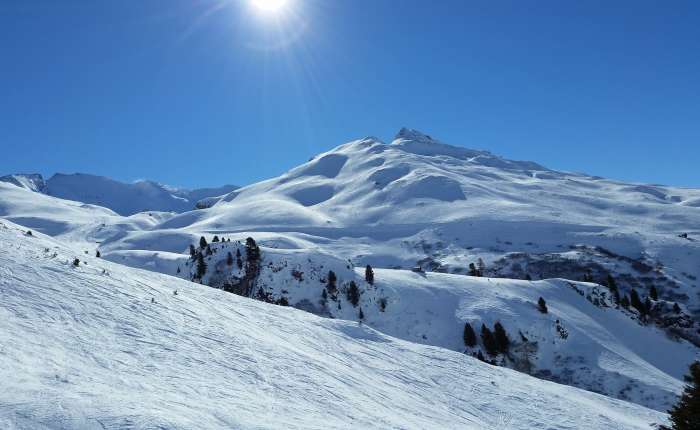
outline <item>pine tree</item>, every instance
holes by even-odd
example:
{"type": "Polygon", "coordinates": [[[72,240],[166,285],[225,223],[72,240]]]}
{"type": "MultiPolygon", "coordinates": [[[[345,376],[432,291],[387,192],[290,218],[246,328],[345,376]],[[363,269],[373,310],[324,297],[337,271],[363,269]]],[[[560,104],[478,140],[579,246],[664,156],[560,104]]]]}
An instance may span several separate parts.
{"type": "Polygon", "coordinates": [[[260,250],[255,241],[251,236],[246,239],[246,254],[248,262],[255,262],[259,261],[260,257],[260,250]]]}
{"type": "Polygon", "coordinates": [[[619,291],[617,290],[615,290],[612,292],[613,296],[613,300],[616,305],[619,305],[621,300],[620,297],[619,291]]]}
{"type": "Polygon", "coordinates": [[[673,310],[675,314],[681,313],[681,309],[678,303],[674,303],[673,310]]]}
{"type": "Polygon", "coordinates": [[[488,355],[494,356],[498,354],[498,346],[491,330],[482,323],[481,333],[482,343],[488,355]]]}
{"type": "Polygon", "coordinates": [[[197,277],[201,280],[204,275],[206,274],[207,266],[202,253],[201,252],[197,254],[197,268],[196,266],[197,277]]]}
{"type": "Polygon", "coordinates": [[[196,251],[194,245],[190,244],[189,251],[191,257],[194,258],[196,253],[196,251]]]}
{"type": "Polygon", "coordinates": [[[610,274],[608,274],[607,277],[606,281],[606,285],[609,289],[614,290],[618,289],[617,288],[617,285],[615,280],[613,276],[610,274]]]}
{"type": "Polygon", "coordinates": [[[348,301],[354,306],[352,307],[357,307],[360,297],[360,293],[358,288],[355,282],[351,280],[349,287],[346,292],[346,294],[348,301]]]}
{"type": "Polygon", "coordinates": [[[684,378],[688,384],[685,388],[683,393],[679,401],[669,412],[673,430],[695,430],[700,429],[700,362],[695,361],[690,367],[690,374],[684,378]]]}
{"type": "Polygon", "coordinates": [[[651,286],[650,291],[649,297],[653,300],[656,301],[658,301],[658,292],[655,286],[651,286]]]}
{"type": "Polygon", "coordinates": [[[621,298],[620,303],[620,304],[623,308],[628,309],[630,306],[630,300],[628,296],[626,295],[625,295],[621,298]]]}
{"type": "Polygon", "coordinates": [[[362,310],[362,308],[360,308],[359,313],[359,320],[364,320],[364,314],[362,310]]]}
{"type": "Polygon", "coordinates": [[[472,347],[476,346],[477,342],[476,335],[471,325],[467,322],[465,325],[463,335],[463,339],[466,347],[472,347]]]}
{"type": "Polygon", "coordinates": [[[73,264],[74,267],[78,267],[80,264],[80,260],[77,258],[75,258],[72,264],[73,264]]]}
{"type": "Polygon", "coordinates": [[[644,313],[648,315],[650,315],[652,310],[653,305],[649,297],[648,296],[645,300],[644,305],[644,313]]]}
{"type": "Polygon", "coordinates": [[[469,276],[471,276],[475,277],[479,276],[478,271],[474,263],[470,263],[469,266],[469,276]]]}
{"type": "Polygon", "coordinates": [[[366,266],[365,275],[365,279],[368,284],[373,285],[374,283],[374,273],[372,268],[369,264],[366,266]]]}
{"type": "Polygon", "coordinates": [[[101,258],[101,254],[99,250],[96,250],[96,258],[101,258]]]}
{"type": "Polygon", "coordinates": [[[479,258],[477,262],[478,276],[482,277],[483,276],[484,276],[486,268],[485,264],[482,258],[479,258]]]}
{"type": "Polygon", "coordinates": [[[206,247],[206,255],[209,256],[213,254],[213,252],[210,246],[208,244],[206,247]]]}
{"type": "Polygon", "coordinates": [[[539,297],[538,302],[538,309],[541,313],[546,314],[548,313],[548,309],[546,303],[546,301],[541,297],[539,297]]]}
{"type": "Polygon", "coordinates": [[[202,249],[202,250],[206,248],[208,244],[207,243],[207,242],[203,235],[201,238],[200,236],[200,243],[199,241],[200,249],[202,249]]]}
{"type": "Polygon", "coordinates": [[[217,243],[220,241],[218,236],[216,235],[215,235],[212,240],[212,242],[217,243]]]}
{"type": "Polygon", "coordinates": [[[481,350],[479,350],[477,354],[477,359],[483,362],[485,362],[485,358],[481,350]]]}
{"type": "Polygon", "coordinates": [[[233,256],[230,251],[229,253],[228,251],[227,256],[227,260],[226,262],[227,266],[232,266],[234,263],[233,256]]]}
{"type": "Polygon", "coordinates": [[[237,249],[236,252],[236,263],[239,270],[241,270],[243,266],[242,258],[241,254],[240,249],[237,249]]]}
{"type": "Polygon", "coordinates": [[[494,327],[494,337],[496,342],[497,348],[500,353],[507,353],[510,345],[510,341],[505,330],[501,324],[497,322],[494,327]]]}
{"type": "Polygon", "coordinates": [[[645,308],[643,303],[642,303],[636,290],[632,289],[630,292],[630,305],[634,308],[638,310],[641,314],[645,314],[645,308]]]}
{"type": "Polygon", "coordinates": [[[336,289],[336,285],[337,279],[336,274],[331,270],[330,270],[327,277],[327,286],[330,291],[332,291],[336,289]]]}

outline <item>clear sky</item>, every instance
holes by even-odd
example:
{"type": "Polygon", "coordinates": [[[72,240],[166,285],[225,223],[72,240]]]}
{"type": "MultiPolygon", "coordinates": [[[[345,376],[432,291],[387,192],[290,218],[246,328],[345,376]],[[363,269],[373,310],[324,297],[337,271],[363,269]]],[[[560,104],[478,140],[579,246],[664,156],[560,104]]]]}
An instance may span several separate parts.
{"type": "Polygon", "coordinates": [[[633,181],[700,187],[700,1],[397,0],[292,0],[279,15],[255,11],[248,0],[1,0],[0,9],[0,172],[89,172],[128,181],[143,178],[190,187],[228,183],[245,184],[275,176],[319,153],[352,139],[373,135],[389,142],[402,125],[420,129],[448,143],[491,151],[509,158],[536,161],[549,167],[633,181]]]}

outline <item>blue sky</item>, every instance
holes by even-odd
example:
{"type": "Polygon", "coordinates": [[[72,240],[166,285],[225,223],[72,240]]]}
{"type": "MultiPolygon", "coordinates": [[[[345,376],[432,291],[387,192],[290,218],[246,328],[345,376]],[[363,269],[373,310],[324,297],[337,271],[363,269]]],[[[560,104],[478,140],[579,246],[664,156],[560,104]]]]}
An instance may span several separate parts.
{"type": "Polygon", "coordinates": [[[578,171],[625,180],[700,187],[700,1],[560,1],[294,0],[284,17],[275,18],[253,13],[247,1],[179,0],[4,0],[0,2],[0,147],[0,172],[89,172],[128,181],[144,177],[175,185],[193,187],[226,183],[245,184],[277,175],[321,152],[353,139],[373,134],[388,142],[402,125],[417,128],[451,144],[487,150],[509,158],[532,160],[556,169],[578,171]]]}

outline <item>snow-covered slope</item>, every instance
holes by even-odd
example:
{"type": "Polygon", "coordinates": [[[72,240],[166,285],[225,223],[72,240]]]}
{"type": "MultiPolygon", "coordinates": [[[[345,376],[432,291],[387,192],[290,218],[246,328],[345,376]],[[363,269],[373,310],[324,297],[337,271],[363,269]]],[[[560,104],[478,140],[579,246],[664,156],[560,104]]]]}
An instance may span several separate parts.
{"type": "Polygon", "coordinates": [[[133,269],[92,258],[74,265],[75,252],[42,235],[27,236],[22,228],[0,220],[0,381],[0,427],[25,429],[58,428],[273,428],[296,429],[366,428],[553,429],[648,429],[652,423],[665,423],[665,415],[632,404],[537,379],[516,372],[484,364],[464,354],[394,339],[357,323],[325,319],[289,308],[272,306],[158,274],[133,269]]]}
{"type": "Polygon", "coordinates": [[[607,289],[592,284],[558,280],[532,282],[518,280],[494,279],[435,273],[417,273],[406,270],[376,269],[372,285],[365,281],[364,268],[354,269],[349,262],[308,249],[262,248],[260,261],[255,267],[248,264],[248,246],[235,241],[210,243],[202,253],[202,262],[207,266],[204,275],[198,274],[198,257],[174,261],[182,277],[198,280],[205,284],[273,303],[285,303],[320,315],[347,320],[360,320],[384,333],[406,340],[465,352],[463,333],[467,322],[478,332],[484,323],[490,329],[499,321],[509,334],[511,343],[509,352],[489,357],[482,341],[466,351],[475,354],[479,351],[500,364],[543,378],[557,381],[665,411],[676,402],[688,367],[698,356],[699,349],[685,341],[671,340],[660,328],[640,323],[637,313],[615,306],[607,289]],[[537,308],[538,297],[545,298],[549,311],[544,315],[537,308]],[[251,273],[257,273],[256,281],[249,288],[244,284],[251,273]],[[336,275],[335,289],[328,286],[329,270],[336,275]],[[357,302],[352,304],[351,286],[357,286],[357,302]]]}
{"type": "Polygon", "coordinates": [[[217,188],[191,190],[171,188],[152,181],[139,181],[129,184],[98,176],[83,174],[56,174],[47,181],[47,194],[69,200],[75,200],[107,207],[122,215],[130,215],[140,212],[148,211],[181,212],[193,210],[199,200],[226,194],[238,187],[228,185],[217,188]]]}
{"type": "MultiPolygon", "coordinates": [[[[276,178],[242,188],[207,204],[211,209],[175,215],[148,233],[152,245],[155,230],[187,232],[179,244],[169,240],[164,247],[136,248],[180,253],[190,244],[184,240],[201,234],[255,233],[263,245],[281,243],[302,248],[311,246],[362,266],[367,263],[386,268],[422,265],[428,270],[465,273],[470,263],[483,259],[491,276],[541,279],[553,276],[581,280],[589,271],[595,282],[602,282],[610,274],[617,278],[621,293],[628,295],[633,287],[644,299],[654,285],[661,298],[674,302],[700,317],[700,296],[695,291],[700,285],[700,199],[700,190],[624,183],[581,174],[553,171],[535,163],[506,160],[490,153],[446,145],[416,131],[403,129],[391,145],[369,138],[342,145],[276,178]],[[558,261],[556,271],[545,262],[558,261]]],[[[111,250],[129,251],[140,239],[141,232],[133,232],[121,239],[104,243],[111,250]]]]}
{"type": "MultiPolygon", "coordinates": [[[[143,213],[128,217],[90,215],[92,209],[43,196],[39,206],[16,189],[0,188],[0,215],[37,229],[46,220],[61,219],[61,228],[40,229],[67,241],[79,251],[94,254],[97,247],[108,260],[173,275],[191,276],[188,247],[204,235],[210,240],[214,234],[242,241],[250,235],[258,241],[280,275],[263,268],[260,286],[279,301],[281,289],[294,284],[287,268],[296,265],[299,272],[317,272],[309,285],[299,288],[311,304],[317,307],[326,264],[335,261],[340,279],[353,279],[355,268],[370,264],[384,277],[377,282],[401,304],[404,297],[416,297],[415,318],[403,319],[403,313],[367,314],[367,323],[395,336],[460,351],[458,326],[466,321],[494,323],[496,318],[504,321],[513,339],[519,339],[518,330],[539,343],[533,374],[663,409],[671,402],[683,368],[694,353],[684,343],[672,344],[658,332],[657,327],[700,345],[700,264],[700,190],[626,183],[580,174],[554,171],[529,161],[511,161],[487,152],[450,146],[414,130],[402,130],[390,145],[370,137],[340,146],[278,177],[199,202],[202,209],[179,214],[143,213]],[[640,316],[635,310],[619,309],[611,300],[613,289],[577,282],[585,279],[601,284],[613,279],[622,298],[635,291],[643,301],[649,297],[649,316],[640,316]],[[531,295],[542,290],[555,301],[552,312],[570,335],[567,341],[549,316],[540,321],[523,314],[533,302],[531,295]],[[472,263],[491,278],[539,279],[564,278],[575,282],[555,281],[533,284],[509,281],[479,281],[466,277],[472,263]],[[667,360],[639,348],[645,335],[675,351],[667,360]],[[481,292],[476,286],[490,282],[514,299],[504,301],[481,292]],[[417,265],[427,271],[449,273],[457,276],[429,274],[423,279],[404,278],[408,269],[417,265]],[[465,307],[459,316],[451,303],[465,301],[484,305],[482,313],[465,307]],[[497,313],[490,303],[499,302],[506,314],[497,313]],[[572,315],[557,313],[563,308],[577,311],[572,315]],[[441,328],[418,329],[434,322],[441,328]],[[529,323],[542,323],[530,332],[529,323]],[[448,286],[449,294],[438,287],[448,286]]],[[[358,309],[322,310],[299,306],[326,315],[356,320],[358,309]]],[[[295,306],[305,297],[287,294],[295,306]]],[[[520,369],[518,362],[506,360],[505,365],[520,369]]],[[[368,295],[375,305],[380,296],[368,295]]]]}
{"type": "Polygon", "coordinates": [[[46,184],[41,174],[14,174],[0,177],[0,182],[10,183],[22,188],[32,191],[42,193],[46,191],[46,184]]]}
{"type": "Polygon", "coordinates": [[[58,173],[45,181],[39,174],[26,175],[22,174],[0,177],[0,182],[8,182],[29,190],[43,193],[63,199],[82,202],[108,208],[123,216],[127,216],[146,211],[179,212],[193,211],[201,200],[206,200],[227,194],[239,187],[228,185],[215,188],[208,188],[191,190],[169,187],[156,182],[143,180],[132,183],[124,183],[109,178],[93,175],[79,173],[73,174],[62,174],[58,173]]]}

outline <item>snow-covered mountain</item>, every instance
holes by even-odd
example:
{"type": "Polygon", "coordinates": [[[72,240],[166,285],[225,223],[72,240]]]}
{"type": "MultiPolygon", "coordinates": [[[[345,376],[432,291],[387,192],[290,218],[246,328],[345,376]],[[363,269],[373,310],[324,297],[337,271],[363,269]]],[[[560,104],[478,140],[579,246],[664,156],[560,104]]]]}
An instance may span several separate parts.
{"type": "Polygon", "coordinates": [[[504,368],[488,365],[464,354],[395,339],[358,323],[317,317],[308,313],[250,300],[196,284],[78,254],[75,250],[38,233],[31,234],[7,221],[0,221],[0,381],[0,427],[15,429],[86,428],[142,428],[339,429],[352,428],[535,429],[646,429],[655,424],[667,424],[666,415],[631,403],[537,379],[504,368]]]}
{"type": "Polygon", "coordinates": [[[43,193],[63,199],[76,201],[106,207],[122,215],[127,216],[146,211],[183,212],[194,210],[200,201],[226,194],[239,187],[227,185],[221,187],[190,190],[170,187],[151,181],[144,180],[131,183],[123,183],[109,178],[81,173],[71,174],[62,174],[58,173],[45,181],[41,175],[37,174],[26,175],[22,174],[11,175],[0,177],[0,182],[9,182],[29,190],[43,193]]]}
{"type": "Polygon", "coordinates": [[[700,347],[700,297],[697,292],[700,264],[700,190],[619,182],[583,174],[553,171],[534,162],[508,160],[488,152],[446,145],[418,131],[403,129],[389,145],[371,137],[341,145],[280,176],[202,201],[197,210],[180,213],[147,212],[125,217],[107,210],[51,197],[6,184],[0,184],[0,216],[58,238],[82,254],[99,252],[110,261],[195,281],[268,302],[293,305],[321,316],[358,321],[362,309],[364,324],[396,338],[472,355],[486,350],[480,338],[474,347],[465,347],[462,335],[467,322],[479,333],[482,323],[491,330],[498,321],[509,334],[511,350],[484,358],[541,378],[557,381],[664,411],[673,401],[682,384],[682,374],[700,347]],[[249,273],[244,242],[252,236],[262,250],[259,268],[249,273]],[[367,285],[361,273],[367,263],[375,267],[376,285],[367,285]],[[214,235],[232,240],[199,248],[200,235],[212,242],[214,235]],[[337,292],[327,290],[329,269],[338,275],[337,292]],[[347,298],[351,281],[358,287],[357,307],[347,298]],[[540,296],[548,302],[549,313],[541,314],[535,305],[540,296]],[[201,253],[207,268],[200,277],[197,259],[201,253]],[[637,303],[625,304],[636,295],[637,303]],[[194,243],[194,259],[188,248],[194,243]],[[236,252],[242,252],[240,268],[236,252]]]}

